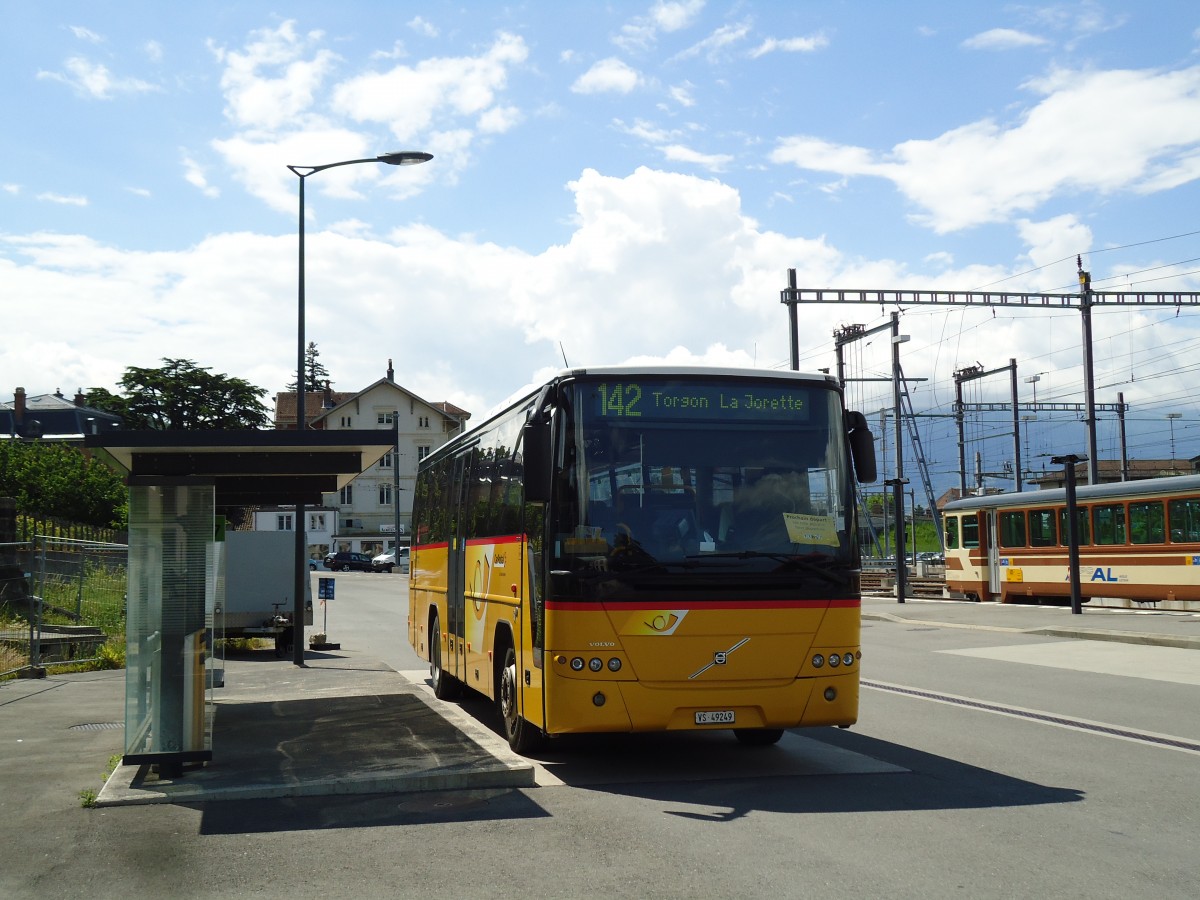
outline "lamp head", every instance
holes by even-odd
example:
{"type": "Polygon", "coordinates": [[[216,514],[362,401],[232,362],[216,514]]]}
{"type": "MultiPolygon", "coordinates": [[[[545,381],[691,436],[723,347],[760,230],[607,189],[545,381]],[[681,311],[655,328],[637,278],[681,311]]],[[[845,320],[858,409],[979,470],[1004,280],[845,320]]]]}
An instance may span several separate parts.
{"type": "Polygon", "coordinates": [[[378,161],[391,165],[405,166],[418,164],[430,161],[433,157],[431,153],[416,151],[399,151],[382,154],[377,157],[378,161]]]}

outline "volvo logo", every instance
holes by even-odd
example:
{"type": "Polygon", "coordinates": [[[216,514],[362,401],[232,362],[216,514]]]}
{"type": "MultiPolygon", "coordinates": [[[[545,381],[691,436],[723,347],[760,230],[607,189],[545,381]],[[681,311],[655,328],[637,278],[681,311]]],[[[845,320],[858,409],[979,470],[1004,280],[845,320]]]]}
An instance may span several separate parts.
{"type": "Polygon", "coordinates": [[[689,680],[695,679],[710,669],[715,666],[724,666],[727,662],[728,656],[748,642],[751,638],[747,637],[742,639],[726,650],[719,650],[714,652],[713,661],[704,666],[689,676],[689,680]]]}

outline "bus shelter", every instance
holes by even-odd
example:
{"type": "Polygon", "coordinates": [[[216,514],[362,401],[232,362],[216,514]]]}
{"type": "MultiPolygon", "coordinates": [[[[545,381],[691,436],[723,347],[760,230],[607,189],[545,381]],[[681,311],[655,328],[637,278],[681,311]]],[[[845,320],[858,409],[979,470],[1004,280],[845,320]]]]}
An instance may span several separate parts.
{"type": "MultiPolygon", "coordinates": [[[[223,590],[225,516],[232,510],[265,505],[320,505],[323,494],[337,492],[394,447],[390,432],[363,430],[329,431],[129,431],[87,435],[84,447],[125,476],[129,494],[129,552],[126,624],[125,764],[155,764],[163,774],[181,775],[184,766],[212,759],[211,722],[205,698],[211,689],[212,633],[215,609],[223,590]]],[[[308,585],[308,562],[305,554],[294,562],[304,573],[295,583],[308,585]]],[[[284,609],[296,607],[294,597],[279,598],[284,609]]],[[[299,516],[294,527],[305,526],[299,516]]]]}

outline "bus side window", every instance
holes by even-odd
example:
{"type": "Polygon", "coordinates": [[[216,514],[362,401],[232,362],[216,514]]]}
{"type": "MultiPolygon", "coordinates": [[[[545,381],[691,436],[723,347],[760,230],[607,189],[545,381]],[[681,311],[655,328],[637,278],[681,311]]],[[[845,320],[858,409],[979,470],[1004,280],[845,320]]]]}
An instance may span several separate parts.
{"type": "Polygon", "coordinates": [[[963,548],[976,548],[980,547],[979,533],[978,514],[967,514],[962,517],[962,544],[963,548]]]}
{"type": "Polygon", "coordinates": [[[958,530],[959,516],[947,516],[945,522],[945,540],[947,549],[957,549],[959,545],[958,542],[958,530]]]}
{"type": "Polygon", "coordinates": [[[1025,522],[1025,514],[1022,510],[1015,512],[1003,512],[1000,516],[1000,529],[999,542],[1001,547],[1026,547],[1025,522]]]}

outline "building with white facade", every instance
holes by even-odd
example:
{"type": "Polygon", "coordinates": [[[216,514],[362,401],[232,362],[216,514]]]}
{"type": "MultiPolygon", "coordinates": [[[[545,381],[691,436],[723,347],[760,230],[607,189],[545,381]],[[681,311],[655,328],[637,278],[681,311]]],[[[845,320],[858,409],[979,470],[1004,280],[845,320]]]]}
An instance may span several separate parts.
{"type": "MultiPolygon", "coordinates": [[[[411,533],[413,501],[418,462],[461,430],[471,414],[445,402],[429,402],[395,383],[391,359],[385,377],[357,393],[326,391],[306,393],[306,419],[310,428],[318,430],[380,429],[391,432],[396,447],[337,493],[324,495],[321,508],[307,508],[309,557],[320,560],[327,552],[356,551],[373,555],[391,547],[397,536],[400,547],[408,544],[411,533]]],[[[294,526],[294,508],[260,508],[255,515],[255,530],[291,530],[294,526]]],[[[296,420],[296,393],[286,392],[276,395],[276,428],[294,428],[296,420]]]]}

